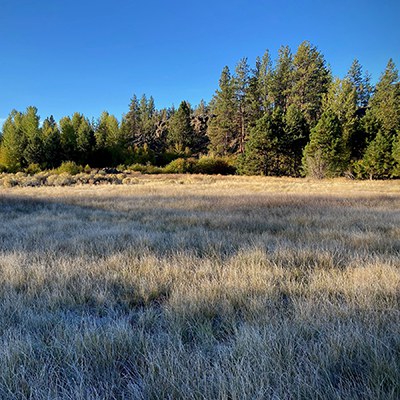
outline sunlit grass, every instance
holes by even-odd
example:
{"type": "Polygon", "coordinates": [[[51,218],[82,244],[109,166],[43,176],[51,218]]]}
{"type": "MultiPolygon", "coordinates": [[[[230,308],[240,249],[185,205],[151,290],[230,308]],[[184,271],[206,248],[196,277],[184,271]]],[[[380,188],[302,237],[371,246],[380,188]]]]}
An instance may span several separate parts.
{"type": "Polygon", "coordinates": [[[396,182],[309,181],[298,179],[184,176],[137,177],[134,185],[17,188],[0,189],[0,399],[312,399],[399,399],[400,389],[400,185],[396,182]]]}

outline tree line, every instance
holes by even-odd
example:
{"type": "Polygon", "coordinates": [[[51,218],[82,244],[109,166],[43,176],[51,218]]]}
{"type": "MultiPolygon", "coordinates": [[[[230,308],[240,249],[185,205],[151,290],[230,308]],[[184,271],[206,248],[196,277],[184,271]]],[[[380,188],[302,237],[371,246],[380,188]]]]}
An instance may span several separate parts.
{"type": "Polygon", "coordinates": [[[370,76],[356,59],[344,78],[334,78],[322,53],[310,42],[303,42],[294,54],[288,46],[281,46],[275,62],[268,51],[250,67],[247,58],[240,59],[232,73],[227,66],[223,68],[219,81],[219,86],[208,105],[203,101],[194,108],[186,101],[182,101],[178,108],[171,107],[158,110],[152,97],[132,98],[127,112],[120,120],[104,111],[97,120],[90,120],[79,112],[63,118],[57,123],[51,115],[41,123],[36,107],[29,107],[23,112],[13,110],[3,124],[0,146],[0,168],[12,172],[26,169],[33,165],[43,169],[57,168],[64,160],[95,167],[112,167],[135,164],[164,166],[176,159],[197,159],[206,155],[217,160],[223,160],[233,166],[239,174],[255,175],[332,177],[345,175],[360,178],[391,178],[400,176],[400,85],[398,72],[391,58],[376,85],[372,85],[370,76]]]}

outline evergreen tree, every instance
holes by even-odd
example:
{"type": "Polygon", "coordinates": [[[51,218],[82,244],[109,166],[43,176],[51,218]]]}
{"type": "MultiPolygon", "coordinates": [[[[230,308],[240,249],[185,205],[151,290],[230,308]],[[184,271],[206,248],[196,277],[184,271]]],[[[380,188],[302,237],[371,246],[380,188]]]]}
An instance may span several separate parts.
{"type": "Polygon", "coordinates": [[[206,153],[209,142],[207,134],[208,124],[210,116],[209,115],[209,108],[205,102],[202,99],[198,106],[194,109],[193,116],[191,122],[194,134],[193,153],[197,154],[200,153],[206,153]]]}
{"type": "Polygon", "coordinates": [[[125,145],[123,138],[121,137],[119,125],[117,118],[113,115],[109,114],[108,112],[104,111],[101,115],[98,122],[95,130],[96,146],[99,148],[111,148],[125,145]]]}
{"type": "Polygon", "coordinates": [[[388,133],[382,130],[380,130],[373,141],[369,144],[362,161],[362,167],[366,175],[371,179],[375,178],[384,179],[391,177],[395,163],[395,159],[393,158],[392,147],[392,139],[388,133]]]}
{"type": "Polygon", "coordinates": [[[394,140],[392,150],[392,156],[394,164],[393,172],[393,176],[398,177],[400,177],[400,130],[399,130],[394,140]]]}
{"type": "Polygon", "coordinates": [[[362,108],[367,107],[370,98],[372,94],[372,86],[370,82],[371,79],[369,73],[363,74],[361,65],[357,59],[355,59],[352,64],[346,76],[347,80],[351,83],[356,92],[356,101],[357,107],[362,108]]]}
{"type": "Polygon", "coordinates": [[[270,87],[270,93],[271,101],[275,107],[279,107],[285,113],[288,106],[290,96],[292,92],[294,75],[293,74],[294,67],[293,63],[293,59],[290,48],[287,46],[282,46],[279,50],[278,55],[278,59],[275,67],[272,72],[270,87]]]}
{"type": "Polygon", "coordinates": [[[157,147],[156,140],[155,136],[156,126],[155,120],[156,114],[155,106],[153,97],[147,98],[144,94],[140,100],[139,107],[139,127],[137,137],[136,145],[141,146],[147,145],[150,149],[154,149],[157,147]]]}
{"type": "Polygon", "coordinates": [[[247,134],[247,128],[249,121],[250,107],[249,96],[250,72],[250,68],[247,61],[247,58],[242,58],[239,62],[236,67],[235,72],[234,82],[236,102],[237,106],[236,108],[237,116],[237,124],[239,128],[239,134],[237,139],[238,143],[238,149],[239,153],[243,153],[247,134]]]}
{"type": "Polygon", "coordinates": [[[142,148],[145,146],[150,149],[157,150],[160,148],[160,144],[156,134],[158,118],[153,97],[147,99],[146,95],[143,95],[139,101],[136,96],[133,96],[130,104],[129,111],[123,119],[122,129],[129,145],[133,148],[142,148]]]}
{"type": "Polygon", "coordinates": [[[308,42],[303,42],[299,47],[293,59],[293,84],[289,102],[293,104],[303,112],[308,123],[311,127],[315,126],[321,114],[322,103],[322,99],[325,93],[327,93],[331,79],[331,75],[323,56],[317,49],[308,42]]]}
{"type": "Polygon", "coordinates": [[[234,82],[232,78],[228,67],[224,67],[219,82],[219,90],[217,90],[211,102],[211,119],[208,126],[208,132],[207,132],[210,142],[210,152],[219,155],[225,155],[235,153],[238,148],[238,143],[237,139],[239,130],[237,125],[236,112],[237,108],[235,94],[234,82]]]}
{"type": "Polygon", "coordinates": [[[265,113],[271,111],[272,107],[270,95],[270,90],[272,71],[272,64],[268,50],[267,49],[262,58],[257,57],[255,66],[249,79],[249,83],[247,91],[248,111],[247,120],[248,118],[247,129],[255,126],[257,120],[261,118],[265,113]]]}
{"type": "Polygon", "coordinates": [[[365,174],[371,178],[389,178],[395,172],[396,164],[396,159],[392,156],[396,155],[393,151],[393,145],[396,141],[397,133],[400,128],[400,88],[398,72],[392,59],[390,59],[385,70],[376,86],[374,94],[370,101],[370,107],[365,118],[366,122],[365,127],[369,131],[370,141],[366,150],[361,164],[365,174]]]}
{"type": "Polygon", "coordinates": [[[76,161],[76,157],[77,141],[76,133],[70,117],[66,116],[61,119],[59,123],[60,127],[60,134],[61,150],[62,156],[61,161],[76,161]]]}
{"type": "Polygon", "coordinates": [[[282,172],[286,175],[299,176],[301,168],[303,150],[307,143],[309,138],[309,128],[305,118],[301,111],[294,105],[290,105],[287,109],[286,113],[284,116],[284,134],[281,140],[280,147],[283,161],[282,166],[282,172]]]}
{"type": "Polygon", "coordinates": [[[123,117],[123,122],[122,126],[124,134],[129,144],[132,145],[135,143],[135,138],[137,137],[139,129],[139,102],[135,94],[131,100],[128,113],[123,117]]]}
{"type": "Polygon", "coordinates": [[[43,165],[45,161],[44,146],[42,132],[39,127],[40,118],[37,114],[37,108],[32,106],[27,108],[26,112],[22,115],[22,128],[23,134],[26,138],[26,142],[24,151],[24,155],[25,161],[27,165],[32,164],[36,164],[43,165]]]}
{"type": "Polygon", "coordinates": [[[107,165],[114,166],[124,162],[127,157],[125,147],[126,143],[118,122],[117,118],[105,111],[101,115],[96,125],[94,133],[96,144],[95,148],[94,165],[102,165],[106,160],[107,165]]]}
{"type": "Polygon", "coordinates": [[[333,112],[328,110],[324,112],[316,126],[311,130],[309,142],[304,149],[303,162],[303,169],[306,174],[317,178],[321,178],[339,176],[344,172],[348,165],[348,153],[343,138],[342,130],[339,119],[333,112]]]}
{"type": "Polygon", "coordinates": [[[248,141],[246,142],[245,151],[239,160],[239,173],[249,175],[281,175],[281,163],[280,142],[283,132],[282,116],[279,110],[272,113],[268,113],[258,120],[255,127],[251,129],[248,141]]]}
{"type": "Polygon", "coordinates": [[[74,113],[71,120],[73,128],[75,133],[76,141],[76,150],[74,156],[74,161],[82,165],[90,163],[92,159],[92,153],[94,149],[95,144],[95,140],[94,133],[92,126],[88,119],[83,116],[83,114],[78,113],[74,113]]]}
{"type": "Polygon", "coordinates": [[[13,110],[4,123],[2,130],[1,153],[1,163],[6,166],[9,171],[16,171],[25,166],[24,150],[25,150],[27,140],[22,127],[23,113],[13,110]]]}
{"type": "Polygon", "coordinates": [[[387,133],[393,134],[400,126],[400,88],[398,71],[392,59],[390,59],[385,70],[376,86],[374,94],[370,102],[370,110],[379,123],[382,129],[387,133]]]}
{"type": "Polygon", "coordinates": [[[194,132],[191,123],[191,108],[188,102],[182,101],[178,109],[175,114],[170,118],[169,124],[168,141],[170,145],[175,151],[180,152],[184,151],[187,148],[191,149],[194,141],[194,132]]]}
{"type": "Polygon", "coordinates": [[[266,50],[263,56],[259,61],[259,65],[256,76],[257,78],[257,86],[259,97],[259,101],[261,108],[262,113],[265,113],[271,110],[271,98],[270,94],[272,75],[272,63],[270,55],[268,50],[266,50]]]}
{"type": "Polygon", "coordinates": [[[344,144],[346,147],[350,158],[351,153],[357,154],[357,148],[352,149],[356,144],[356,135],[358,126],[356,114],[357,108],[357,96],[356,89],[348,79],[341,80],[337,78],[331,83],[328,92],[324,97],[322,110],[326,112],[330,111],[336,115],[342,127],[343,139],[344,144]]]}
{"type": "Polygon", "coordinates": [[[57,167],[60,163],[61,159],[61,147],[60,132],[56,122],[53,116],[49,116],[51,117],[45,119],[42,126],[42,133],[44,148],[44,158],[46,167],[51,168],[57,167]]]}

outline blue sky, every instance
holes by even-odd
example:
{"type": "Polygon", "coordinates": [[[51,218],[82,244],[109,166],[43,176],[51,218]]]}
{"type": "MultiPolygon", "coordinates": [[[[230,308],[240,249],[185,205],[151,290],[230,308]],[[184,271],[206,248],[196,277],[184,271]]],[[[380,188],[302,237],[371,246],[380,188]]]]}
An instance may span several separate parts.
{"type": "Polygon", "coordinates": [[[210,1],[187,1],[71,0],[0,0],[0,123],[13,108],[23,110],[29,105],[36,105],[42,118],[52,114],[58,119],[79,110],[89,117],[98,117],[104,109],[119,117],[127,111],[130,99],[134,93],[154,95],[157,107],[178,105],[183,98],[196,105],[203,98],[208,101],[217,87],[220,73],[225,64],[232,68],[241,57],[248,56],[250,64],[268,48],[275,59],[279,45],[288,44],[294,53],[301,41],[308,40],[320,49],[336,76],[343,76],[355,57],[371,74],[375,82],[391,56],[400,67],[400,2],[395,0],[379,1],[254,1],[250,0],[210,1]]]}

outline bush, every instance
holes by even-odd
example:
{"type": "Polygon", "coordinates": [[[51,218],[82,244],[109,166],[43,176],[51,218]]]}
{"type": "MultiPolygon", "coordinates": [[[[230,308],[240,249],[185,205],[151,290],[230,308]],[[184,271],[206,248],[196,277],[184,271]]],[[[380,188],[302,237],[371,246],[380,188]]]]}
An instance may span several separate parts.
{"type": "Polygon", "coordinates": [[[31,163],[25,170],[26,173],[30,175],[34,175],[40,172],[41,170],[40,165],[35,163],[31,163]]]}
{"type": "Polygon", "coordinates": [[[165,173],[193,173],[195,169],[197,162],[195,159],[190,158],[186,159],[182,158],[178,158],[178,159],[172,161],[167,165],[163,169],[165,173]]]}
{"type": "Polygon", "coordinates": [[[54,171],[56,174],[60,174],[65,173],[72,175],[75,175],[81,172],[83,172],[83,167],[76,164],[75,162],[71,161],[65,161],[67,162],[63,162],[60,167],[59,167],[54,171]]]}
{"type": "Polygon", "coordinates": [[[127,168],[129,171],[138,172],[144,173],[144,171],[146,168],[146,166],[141,164],[140,164],[137,163],[132,165],[127,168]]]}
{"type": "Polygon", "coordinates": [[[130,171],[139,172],[143,174],[158,174],[163,172],[163,169],[159,167],[157,167],[153,165],[147,164],[149,165],[137,164],[137,163],[132,165],[127,168],[130,171]]]}
{"type": "Polygon", "coordinates": [[[69,186],[76,183],[75,179],[68,173],[67,172],[63,172],[55,175],[50,175],[47,179],[47,185],[50,186],[69,186]]]}
{"type": "Polygon", "coordinates": [[[7,188],[10,188],[18,185],[18,180],[12,175],[6,175],[0,179],[0,185],[1,185],[7,188]]]}
{"type": "Polygon", "coordinates": [[[199,159],[195,165],[194,172],[204,174],[219,174],[224,175],[235,174],[236,170],[234,166],[230,164],[229,160],[224,158],[218,157],[212,157],[204,156],[199,159]]]}

